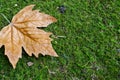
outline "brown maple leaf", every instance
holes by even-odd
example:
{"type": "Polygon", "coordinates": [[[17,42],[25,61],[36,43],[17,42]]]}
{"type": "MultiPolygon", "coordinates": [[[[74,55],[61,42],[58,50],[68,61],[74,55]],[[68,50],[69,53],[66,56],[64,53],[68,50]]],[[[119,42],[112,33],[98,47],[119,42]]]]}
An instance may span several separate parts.
{"type": "Polygon", "coordinates": [[[50,24],[57,21],[54,17],[48,15],[43,13],[41,13],[37,10],[32,10],[34,6],[35,5],[29,5],[31,6],[27,6],[15,15],[12,20],[10,24],[3,28],[0,33],[0,48],[3,44],[5,48],[5,54],[9,59],[10,63],[12,64],[13,68],[15,68],[17,63],[20,57],[21,59],[22,57],[22,47],[25,49],[26,53],[31,57],[33,53],[37,58],[40,53],[43,55],[58,56],[52,47],[51,42],[51,40],[49,36],[51,35],[51,33],[43,31],[43,30],[36,28],[39,27],[46,27],[50,24]]]}

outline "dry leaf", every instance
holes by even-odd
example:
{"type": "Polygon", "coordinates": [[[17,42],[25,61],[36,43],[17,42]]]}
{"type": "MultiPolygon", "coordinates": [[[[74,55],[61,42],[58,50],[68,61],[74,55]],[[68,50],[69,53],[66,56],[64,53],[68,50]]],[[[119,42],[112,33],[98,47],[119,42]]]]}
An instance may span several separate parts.
{"type": "Polygon", "coordinates": [[[2,29],[0,33],[0,48],[3,44],[5,48],[5,54],[9,59],[10,63],[12,64],[13,68],[15,68],[17,63],[20,57],[21,59],[22,57],[22,47],[25,49],[26,53],[31,57],[33,53],[37,58],[40,53],[43,55],[58,56],[52,47],[51,42],[51,40],[49,36],[51,35],[51,33],[43,31],[43,30],[36,28],[39,27],[46,27],[50,24],[57,21],[54,17],[48,15],[43,13],[41,13],[37,10],[32,10],[34,6],[35,5],[29,5],[31,6],[27,6],[15,15],[12,20],[10,24],[2,29]]]}

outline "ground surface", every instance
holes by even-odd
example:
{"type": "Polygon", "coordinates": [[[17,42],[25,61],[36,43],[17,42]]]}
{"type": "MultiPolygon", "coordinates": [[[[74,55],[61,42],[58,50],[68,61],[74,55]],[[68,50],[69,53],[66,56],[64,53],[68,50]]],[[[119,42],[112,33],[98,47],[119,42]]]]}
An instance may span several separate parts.
{"type": "MultiPolygon", "coordinates": [[[[53,33],[57,38],[53,37],[53,41],[52,43],[55,50],[58,54],[60,58],[49,57],[51,56],[45,56],[45,57],[41,55],[40,54],[38,59],[34,56],[30,57],[23,51],[22,55],[22,59],[20,59],[17,65],[15,70],[14,70],[9,62],[7,57],[3,54],[4,52],[4,47],[0,48],[0,80],[119,80],[120,78],[120,1],[118,0],[7,0],[9,1],[4,0],[0,0],[0,13],[3,13],[10,21],[14,15],[21,9],[26,6],[30,4],[36,4],[36,9],[38,9],[43,12],[53,16],[57,18],[57,23],[54,23],[50,25],[46,28],[44,30],[48,31],[53,33]],[[66,7],[66,11],[61,14],[58,9],[58,7],[63,5],[66,7]],[[29,61],[34,63],[30,68],[27,64],[29,61]]],[[[8,23],[0,14],[0,28],[1,28],[7,25],[8,23]]]]}

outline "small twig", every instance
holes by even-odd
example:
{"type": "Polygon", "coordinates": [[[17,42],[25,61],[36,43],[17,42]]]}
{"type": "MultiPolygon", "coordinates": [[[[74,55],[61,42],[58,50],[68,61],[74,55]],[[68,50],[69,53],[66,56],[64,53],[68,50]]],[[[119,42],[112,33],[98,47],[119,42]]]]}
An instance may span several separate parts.
{"type": "Polygon", "coordinates": [[[59,36],[53,35],[54,38],[66,38],[66,36],[59,36]]]}
{"type": "Polygon", "coordinates": [[[9,23],[11,23],[6,16],[2,13],[0,13],[7,21],[9,23]]]}

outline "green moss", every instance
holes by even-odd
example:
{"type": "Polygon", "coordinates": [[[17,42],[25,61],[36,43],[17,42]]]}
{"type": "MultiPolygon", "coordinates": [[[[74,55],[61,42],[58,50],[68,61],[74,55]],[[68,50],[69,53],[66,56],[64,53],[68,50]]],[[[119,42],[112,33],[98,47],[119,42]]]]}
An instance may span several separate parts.
{"type": "MultiPolygon", "coordinates": [[[[120,1],[118,0],[11,0],[7,1],[3,0],[0,0],[0,13],[3,13],[10,21],[14,15],[20,10],[27,5],[32,4],[36,4],[35,9],[39,9],[40,11],[53,16],[57,18],[57,22],[50,25],[46,28],[45,29],[46,31],[53,32],[54,35],[58,37],[58,38],[53,37],[53,41],[52,43],[55,50],[58,53],[59,57],[57,58],[46,56],[44,57],[40,55],[39,58],[31,57],[30,57],[24,52],[23,51],[22,57],[19,61],[17,65],[15,71],[12,67],[7,58],[4,54],[4,47],[0,48],[0,79],[3,80],[119,80],[120,76],[120,53],[117,51],[120,47],[120,17],[119,19],[120,13],[120,1]],[[65,13],[61,14],[58,9],[58,7],[62,5],[63,5],[67,8],[66,9],[65,13]],[[32,66],[28,67],[26,63],[30,61],[34,63],[34,65],[32,66]],[[60,36],[66,36],[64,37],[59,37],[60,36]]],[[[1,29],[9,23],[0,15],[0,29],[1,29]]]]}

